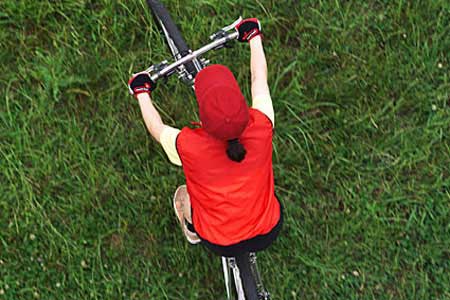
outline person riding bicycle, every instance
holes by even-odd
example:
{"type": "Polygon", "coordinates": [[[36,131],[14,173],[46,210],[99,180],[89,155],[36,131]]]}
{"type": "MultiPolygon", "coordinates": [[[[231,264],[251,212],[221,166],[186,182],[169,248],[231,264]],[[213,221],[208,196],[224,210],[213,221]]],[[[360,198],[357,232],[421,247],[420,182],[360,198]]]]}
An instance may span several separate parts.
{"type": "Polygon", "coordinates": [[[150,133],[162,146],[171,162],[182,167],[186,178],[186,185],[181,186],[176,190],[173,201],[176,215],[190,244],[202,243],[214,252],[223,256],[234,256],[239,253],[260,251],[268,247],[278,235],[282,225],[282,208],[274,192],[274,180],[272,162],[272,142],[274,123],[274,111],[267,81],[267,65],[261,38],[261,27],[257,18],[242,20],[236,27],[239,34],[238,41],[249,43],[251,51],[251,78],[252,108],[248,107],[246,101],[232,72],[224,65],[211,65],[200,71],[195,78],[194,87],[199,109],[201,127],[192,129],[186,126],[181,130],[165,125],[151,101],[150,94],[155,88],[155,84],[146,72],[136,74],[129,80],[129,89],[138,100],[146,126],[150,133]]]}

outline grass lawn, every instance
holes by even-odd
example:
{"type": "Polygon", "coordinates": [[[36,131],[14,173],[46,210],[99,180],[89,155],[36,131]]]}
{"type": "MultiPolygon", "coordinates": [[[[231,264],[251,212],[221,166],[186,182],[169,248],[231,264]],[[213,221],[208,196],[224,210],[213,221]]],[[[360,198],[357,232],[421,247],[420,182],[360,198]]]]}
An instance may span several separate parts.
{"type": "MultiPolygon", "coordinates": [[[[274,143],[274,167],[277,193],[285,208],[286,221],[280,239],[268,250],[258,255],[263,278],[274,299],[450,299],[450,2],[446,0],[403,1],[324,1],[164,0],[193,49],[208,42],[208,35],[240,16],[257,17],[262,21],[277,128],[274,143]]],[[[200,247],[191,247],[183,239],[172,210],[171,197],[176,187],[184,182],[182,170],[170,164],[160,146],[147,133],[136,101],[126,93],[129,75],[168,57],[168,51],[143,1],[103,0],[49,1],[1,0],[0,13],[0,299],[223,299],[225,294],[219,259],[200,247]]],[[[173,78],[161,83],[152,95],[166,123],[180,128],[198,117],[193,92],[173,78]]],[[[250,96],[249,48],[238,43],[232,48],[207,55],[213,62],[226,64],[233,70],[246,96],[250,96]]]]}

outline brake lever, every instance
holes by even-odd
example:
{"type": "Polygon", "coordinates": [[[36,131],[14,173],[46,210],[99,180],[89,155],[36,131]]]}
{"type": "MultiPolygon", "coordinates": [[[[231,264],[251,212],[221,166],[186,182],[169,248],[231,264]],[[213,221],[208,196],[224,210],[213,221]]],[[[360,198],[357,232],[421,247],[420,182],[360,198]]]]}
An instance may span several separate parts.
{"type": "Polygon", "coordinates": [[[231,24],[227,26],[224,27],[217,32],[215,33],[210,36],[210,40],[214,40],[219,39],[226,36],[228,31],[230,31],[234,29],[242,20],[242,19],[241,15],[238,19],[231,24]]]}
{"type": "Polygon", "coordinates": [[[228,32],[226,31],[230,31],[230,30],[235,28],[242,20],[242,19],[241,15],[236,21],[229,25],[223,28],[222,29],[222,30],[228,32]]]}

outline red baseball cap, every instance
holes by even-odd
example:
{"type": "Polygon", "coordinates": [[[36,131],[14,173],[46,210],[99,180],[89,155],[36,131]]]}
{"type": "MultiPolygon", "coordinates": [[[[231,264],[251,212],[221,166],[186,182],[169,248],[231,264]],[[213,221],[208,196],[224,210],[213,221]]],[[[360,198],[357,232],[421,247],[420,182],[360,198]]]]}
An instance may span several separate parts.
{"type": "Polygon", "coordinates": [[[245,99],[233,74],[226,66],[220,65],[211,65],[201,70],[196,76],[194,85],[199,109],[199,113],[202,124],[202,128],[209,134],[221,140],[231,140],[239,137],[246,127],[249,119],[249,110],[245,99]]]}

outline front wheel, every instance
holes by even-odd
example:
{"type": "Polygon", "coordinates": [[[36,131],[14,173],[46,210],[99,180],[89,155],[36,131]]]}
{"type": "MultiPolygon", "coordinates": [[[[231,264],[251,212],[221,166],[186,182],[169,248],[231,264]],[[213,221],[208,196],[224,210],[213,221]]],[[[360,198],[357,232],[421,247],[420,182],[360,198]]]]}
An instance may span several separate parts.
{"type": "MultiPolygon", "coordinates": [[[[147,0],[147,3],[150,8],[151,9],[156,22],[162,32],[165,36],[169,47],[176,61],[183,57],[189,54],[191,51],[183,38],[181,33],[176,25],[172,19],[168,11],[159,1],[155,0],[147,0]]],[[[186,70],[189,80],[193,80],[198,72],[203,68],[202,64],[196,59],[192,60],[194,61],[187,62],[183,65],[186,70]]]]}

